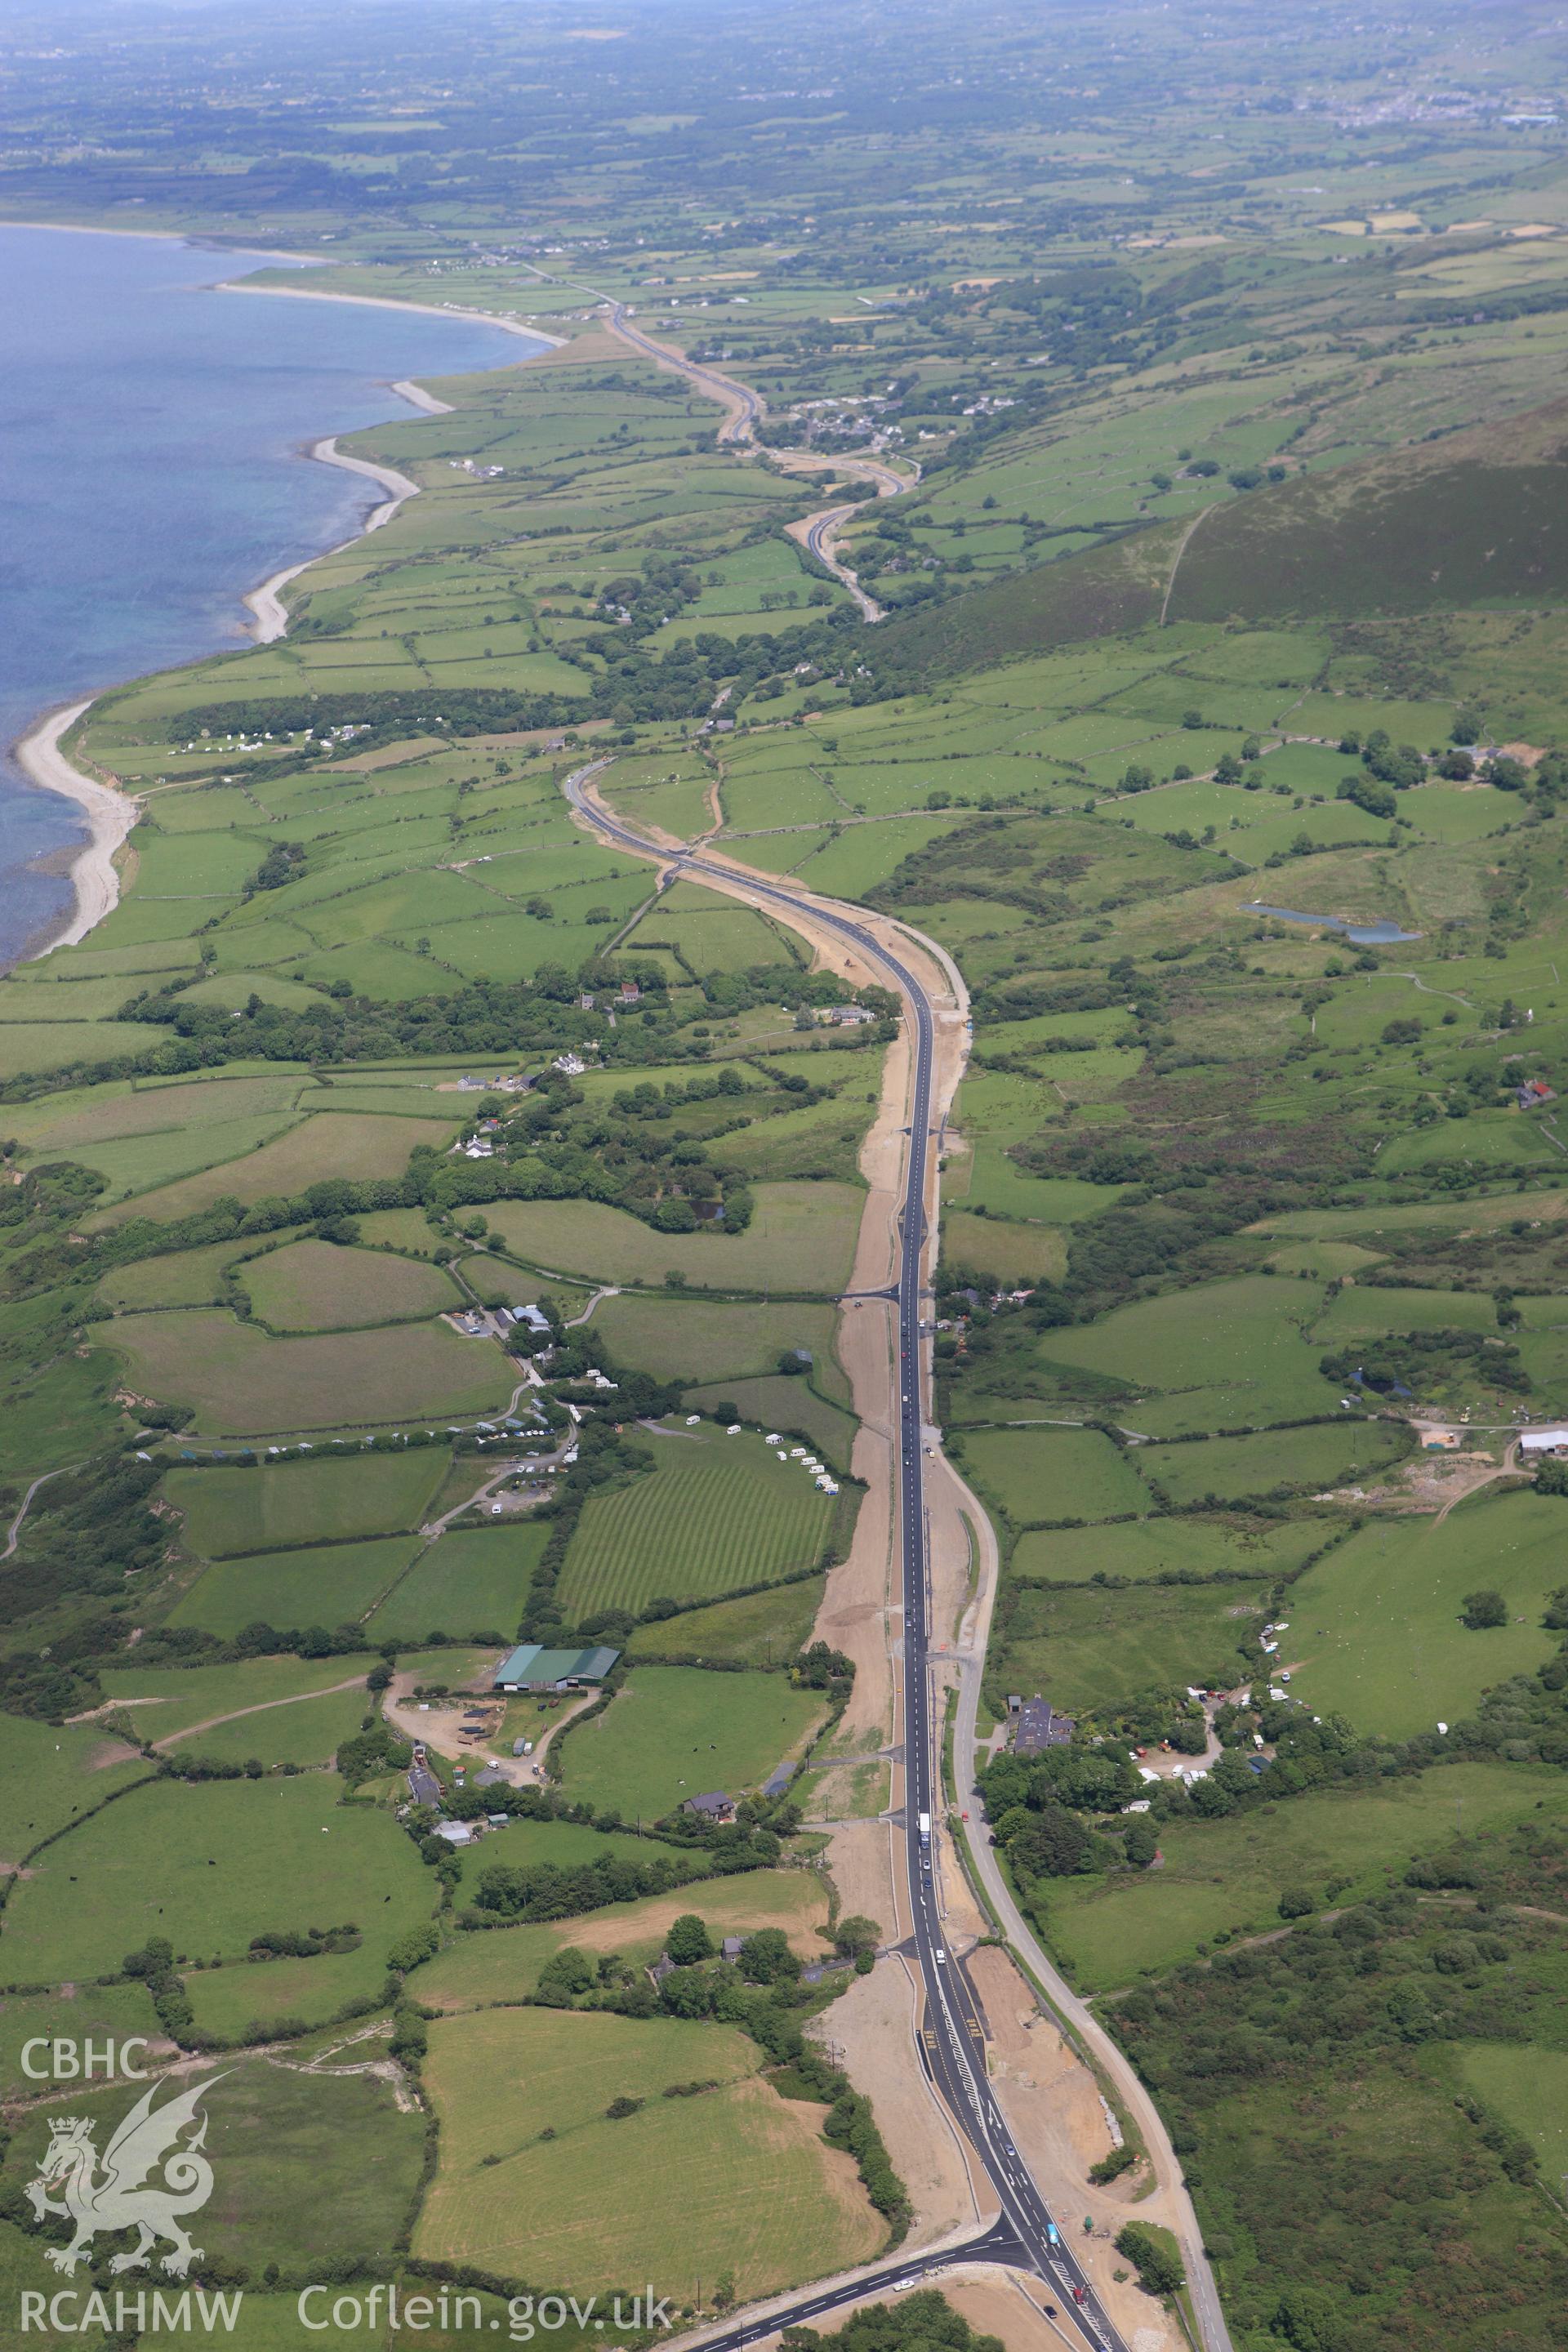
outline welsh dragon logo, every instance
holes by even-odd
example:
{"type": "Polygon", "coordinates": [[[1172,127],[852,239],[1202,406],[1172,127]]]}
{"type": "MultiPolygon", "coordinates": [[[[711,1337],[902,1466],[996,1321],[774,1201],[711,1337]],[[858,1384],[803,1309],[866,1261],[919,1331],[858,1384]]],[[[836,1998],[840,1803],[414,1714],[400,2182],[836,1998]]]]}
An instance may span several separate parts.
{"type": "Polygon", "coordinates": [[[76,2232],[68,2247],[45,2249],[48,2262],[68,2276],[88,2257],[94,2236],[133,2229],[140,2232],[136,2246],[110,2259],[111,2273],[149,2266],[151,2251],[160,2239],[171,2242],[172,2250],[160,2263],[164,2273],[182,2278],[203,2257],[203,2249],[194,2244],[180,2217],[198,2211],[211,2195],[215,2176],[203,2150],[208,2120],[197,2108],[214,2076],[153,2110],[155,2084],[120,2122],[100,2160],[90,2117],[55,2118],[49,2144],[25,2191],[39,2221],[48,2214],[71,2220],[76,2232]],[[181,2134],[194,2123],[198,2128],[184,2147],[177,2145],[181,2134]]]}

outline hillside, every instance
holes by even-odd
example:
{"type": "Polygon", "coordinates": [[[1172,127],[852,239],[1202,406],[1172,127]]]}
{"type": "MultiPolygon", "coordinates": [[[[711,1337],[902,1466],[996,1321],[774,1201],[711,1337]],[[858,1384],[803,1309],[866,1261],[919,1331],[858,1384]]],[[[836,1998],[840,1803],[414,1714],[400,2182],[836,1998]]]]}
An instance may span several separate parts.
{"type": "Polygon", "coordinates": [[[1498,603],[1556,601],[1568,593],[1568,401],[1524,415],[1356,463],[1330,474],[1298,478],[1210,511],[1178,565],[1168,610],[1170,620],[1222,620],[1234,615],[1341,614],[1350,617],[1498,603]]]}
{"type": "Polygon", "coordinates": [[[994,583],[943,606],[889,622],[877,643],[878,674],[901,683],[966,672],[1008,656],[1136,630],[1162,617],[1171,622],[1331,615],[1349,618],[1568,598],[1568,402],[1556,402],[1519,417],[1267,487],[1206,509],[1191,527],[1172,521],[994,583]]]}

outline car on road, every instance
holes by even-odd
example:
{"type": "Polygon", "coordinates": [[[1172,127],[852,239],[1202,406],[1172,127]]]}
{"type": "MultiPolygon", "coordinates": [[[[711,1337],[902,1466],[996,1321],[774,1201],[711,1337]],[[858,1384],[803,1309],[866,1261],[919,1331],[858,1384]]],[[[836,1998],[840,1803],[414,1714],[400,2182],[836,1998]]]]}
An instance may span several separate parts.
{"type": "Polygon", "coordinates": [[[934,1955],[935,1959],[938,1964],[944,1964],[948,1956],[943,1948],[936,1948],[934,1955]]]}

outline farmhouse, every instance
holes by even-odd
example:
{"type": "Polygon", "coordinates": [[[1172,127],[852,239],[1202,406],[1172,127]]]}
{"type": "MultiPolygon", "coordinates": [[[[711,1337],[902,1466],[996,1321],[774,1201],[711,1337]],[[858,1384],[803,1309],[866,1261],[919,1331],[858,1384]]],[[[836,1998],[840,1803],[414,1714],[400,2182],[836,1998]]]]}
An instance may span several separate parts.
{"type": "Polygon", "coordinates": [[[698,1795],[686,1801],[682,1809],[690,1811],[703,1820],[719,1824],[727,1823],[734,1818],[735,1802],[726,1792],[715,1791],[698,1795]]]}
{"type": "Polygon", "coordinates": [[[822,1008],[817,1016],[820,1024],[837,1026],[857,1026],[873,1023],[878,1016],[868,1008],[856,1004],[842,1004],[822,1008]]]}
{"type": "Polygon", "coordinates": [[[496,1669],[492,1687],[506,1691],[569,1689],[602,1683],[613,1668],[621,1652],[603,1645],[574,1650],[545,1649],[537,1644],[523,1644],[513,1650],[496,1669]]]}
{"type": "Polygon", "coordinates": [[[1038,1693],[1018,1710],[1014,1743],[1014,1753],[1022,1756],[1042,1753],[1046,1749],[1070,1744],[1076,1727],[1076,1721],[1056,1712],[1038,1693]]]}
{"type": "Polygon", "coordinates": [[[1520,1439],[1521,1454],[1527,1458],[1568,1458],[1568,1427],[1555,1426],[1526,1432],[1520,1439]]]}

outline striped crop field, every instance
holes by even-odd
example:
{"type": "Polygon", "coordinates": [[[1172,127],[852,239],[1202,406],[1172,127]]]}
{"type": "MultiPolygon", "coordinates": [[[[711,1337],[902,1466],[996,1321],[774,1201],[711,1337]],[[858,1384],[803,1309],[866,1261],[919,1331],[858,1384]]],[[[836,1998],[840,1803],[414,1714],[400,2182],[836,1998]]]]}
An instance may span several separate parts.
{"type": "Polygon", "coordinates": [[[653,1441],[654,1471],[611,1493],[589,1498],[572,1544],[561,1582],[560,1600],[570,1617],[612,1607],[638,1612],[655,1598],[712,1598],[815,1566],[827,1539],[834,1505],[797,1461],[782,1466],[760,1438],[748,1432],[731,1438],[706,1422],[689,1433],[683,1427],[653,1441]]]}

